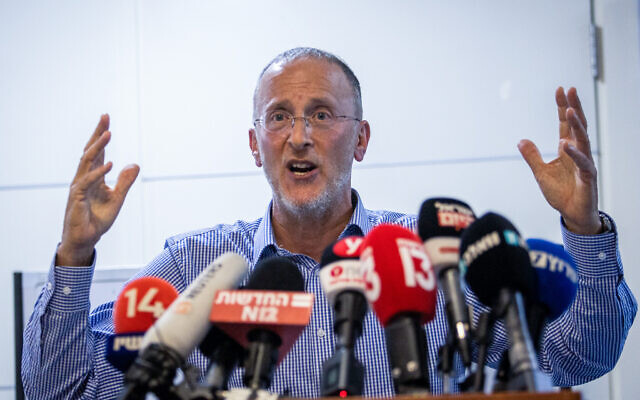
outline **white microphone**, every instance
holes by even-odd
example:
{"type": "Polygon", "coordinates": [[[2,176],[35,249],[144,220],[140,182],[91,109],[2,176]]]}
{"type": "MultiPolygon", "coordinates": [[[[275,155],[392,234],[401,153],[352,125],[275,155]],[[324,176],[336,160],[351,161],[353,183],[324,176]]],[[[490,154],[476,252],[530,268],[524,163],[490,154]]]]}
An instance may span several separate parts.
{"type": "Polygon", "coordinates": [[[161,398],[171,390],[172,384],[176,369],[205,337],[210,327],[209,315],[211,311],[214,297],[218,291],[237,287],[248,271],[248,265],[242,256],[228,251],[210,263],[147,331],[142,340],[139,356],[125,376],[125,388],[120,399],[140,399],[149,391],[153,392],[161,398]]]}
{"type": "Polygon", "coordinates": [[[142,350],[152,343],[161,343],[169,346],[185,359],[204,338],[210,327],[209,315],[217,291],[237,287],[247,272],[249,267],[244,258],[235,253],[227,252],[217,258],[210,264],[206,268],[171,305],[145,334],[141,346],[142,350]]]}

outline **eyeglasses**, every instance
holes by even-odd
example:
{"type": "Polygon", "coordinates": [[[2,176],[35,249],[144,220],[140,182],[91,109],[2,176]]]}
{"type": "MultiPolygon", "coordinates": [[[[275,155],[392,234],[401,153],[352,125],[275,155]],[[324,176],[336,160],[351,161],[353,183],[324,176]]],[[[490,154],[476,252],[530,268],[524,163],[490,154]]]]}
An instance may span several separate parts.
{"type": "Polygon", "coordinates": [[[281,133],[293,128],[295,124],[296,119],[302,119],[305,123],[305,127],[310,127],[314,130],[318,131],[329,130],[333,128],[338,122],[345,120],[352,120],[360,122],[362,120],[355,117],[343,115],[334,116],[329,111],[318,111],[307,117],[303,116],[296,117],[289,113],[282,111],[275,111],[262,118],[254,120],[254,126],[261,124],[269,133],[281,133]]]}

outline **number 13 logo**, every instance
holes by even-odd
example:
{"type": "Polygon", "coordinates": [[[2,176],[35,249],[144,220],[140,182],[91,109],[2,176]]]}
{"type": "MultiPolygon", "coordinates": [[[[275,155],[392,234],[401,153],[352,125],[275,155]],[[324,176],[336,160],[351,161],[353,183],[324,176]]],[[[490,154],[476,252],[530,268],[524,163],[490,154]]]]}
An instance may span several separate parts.
{"type": "Polygon", "coordinates": [[[436,284],[436,278],[430,261],[423,247],[423,245],[412,240],[402,238],[398,238],[396,241],[404,271],[405,283],[407,287],[416,287],[417,284],[426,291],[430,291],[434,289],[436,284]]]}
{"type": "Polygon", "coordinates": [[[372,247],[368,247],[361,253],[361,261],[362,275],[365,282],[365,292],[367,299],[371,302],[375,302],[379,298],[381,289],[381,284],[379,276],[375,270],[375,265],[372,247]]]}

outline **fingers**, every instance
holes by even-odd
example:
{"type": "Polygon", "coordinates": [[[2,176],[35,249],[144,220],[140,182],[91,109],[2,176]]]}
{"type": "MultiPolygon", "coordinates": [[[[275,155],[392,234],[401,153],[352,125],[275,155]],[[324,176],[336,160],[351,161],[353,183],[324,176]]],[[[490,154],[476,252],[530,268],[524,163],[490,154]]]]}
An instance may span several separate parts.
{"type": "Polygon", "coordinates": [[[564,152],[572,159],[582,174],[586,174],[592,178],[596,176],[597,172],[595,165],[592,159],[585,154],[567,141],[563,140],[561,143],[561,147],[564,152]]]}
{"type": "Polygon", "coordinates": [[[119,175],[114,191],[116,193],[123,199],[127,194],[130,188],[136,179],[139,173],[140,169],[138,165],[134,164],[129,165],[125,166],[119,175]]]}
{"type": "Polygon", "coordinates": [[[533,172],[534,176],[536,176],[540,170],[545,164],[536,145],[532,142],[526,139],[522,139],[518,144],[518,148],[521,154],[533,172]]]}
{"type": "Polygon", "coordinates": [[[573,108],[576,112],[581,121],[582,125],[587,129],[587,121],[582,108],[581,102],[578,96],[576,88],[572,87],[567,91],[567,97],[569,106],[573,108]]]}
{"type": "Polygon", "coordinates": [[[104,149],[110,140],[111,136],[110,131],[104,131],[93,144],[87,148],[82,157],[77,171],[76,178],[77,178],[97,167],[98,167],[102,164],[97,162],[104,158],[104,149]]]}
{"type": "Polygon", "coordinates": [[[102,114],[100,119],[92,135],[89,140],[85,146],[84,151],[86,151],[102,134],[104,132],[109,129],[110,122],[110,118],[108,114],[102,114]]]}
{"type": "Polygon", "coordinates": [[[564,89],[561,85],[556,89],[555,96],[556,102],[558,110],[558,117],[560,121],[566,121],[566,109],[569,105],[568,100],[565,94],[564,89]]]}
{"type": "Polygon", "coordinates": [[[555,96],[557,107],[559,123],[559,139],[569,138],[571,133],[570,127],[567,122],[566,113],[569,103],[564,91],[563,87],[559,86],[555,92],[555,96]]]}
{"type": "Polygon", "coordinates": [[[576,141],[577,149],[583,153],[588,157],[591,158],[590,140],[586,131],[586,127],[583,125],[582,120],[577,112],[574,108],[571,107],[567,109],[567,119],[571,128],[572,138],[576,141]]]}
{"type": "Polygon", "coordinates": [[[100,166],[83,175],[79,181],[77,186],[79,190],[84,191],[86,190],[104,178],[104,177],[111,169],[113,165],[112,162],[107,162],[109,163],[100,166]]]}

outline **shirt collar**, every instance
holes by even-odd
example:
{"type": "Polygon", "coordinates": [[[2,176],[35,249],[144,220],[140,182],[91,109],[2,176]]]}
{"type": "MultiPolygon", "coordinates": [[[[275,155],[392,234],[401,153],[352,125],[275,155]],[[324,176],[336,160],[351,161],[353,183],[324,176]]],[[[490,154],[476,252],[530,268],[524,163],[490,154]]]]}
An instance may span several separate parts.
{"type": "MultiPolygon", "coordinates": [[[[269,204],[254,236],[253,262],[255,263],[261,259],[267,257],[277,254],[278,252],[283,250],[278,247],[275,237],[273,229],[271,216],[272,200],[269,204]]],[[[368,234],[372,227],[368,217],[368,214],[358,193],[355,189],[351,189],[353,212],[348,223],[339,238],[352,235],[364,235],[368,234]]]]}

